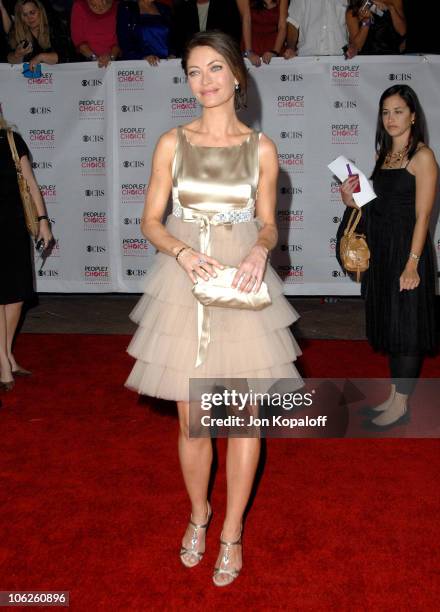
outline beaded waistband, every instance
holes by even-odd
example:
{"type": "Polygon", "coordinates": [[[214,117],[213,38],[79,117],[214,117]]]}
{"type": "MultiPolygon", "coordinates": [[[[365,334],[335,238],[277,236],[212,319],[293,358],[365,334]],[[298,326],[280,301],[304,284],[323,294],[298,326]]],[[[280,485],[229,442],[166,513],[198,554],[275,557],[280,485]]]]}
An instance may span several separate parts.
{"type": "MultiPolygon", "coordinates": [[[[243,209],[238,209],[216,213],[208,218],[212,225],[233,224],[252,221],[255,214],[255,209],[253,205],[252,207],[245,208],[243,209]]],[[[175,217],[182,218],[184,215],[184,209],[178,201],[174,201],[172,213],[175,217]]],[[[193,212],[195,216],[205,214],[202,212],[195,211],[192,209],[185,209],[187,211],[189,210],[193,212]]]]}

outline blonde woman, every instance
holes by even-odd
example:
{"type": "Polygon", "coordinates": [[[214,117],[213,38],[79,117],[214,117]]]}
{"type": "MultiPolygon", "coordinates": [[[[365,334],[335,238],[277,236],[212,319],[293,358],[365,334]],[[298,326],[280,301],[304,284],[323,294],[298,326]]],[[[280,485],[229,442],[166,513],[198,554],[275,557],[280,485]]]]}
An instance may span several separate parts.
{"type": "Polygon", "coordinates": [[[41,63],[54,64],[61,63],[68,61],[70,53],[68,40],[60,23],[52,23],[52,17],[49,21],[45,8],[39,0],[18,0],[15,6],[15,17],[14,26],[9,37],[9,43],[12,50],[8,55],[8,61],[13,64],[29,62],[31,71],[34,71],[36,65],[41,63]]]}
{"type": "MultiPolygon", "coordinates": [[[[0,225],[2,232],[0,263],[0,328],[0,392],[9,391],[14,387],[14,377],[30,375],[30,372],[20,367],[14,357],[12,347],[15,334],[24,301],[33,295],[33,276],[29,236],[25,224],[22,205],[16,177],[16,170],[7,137],[8,126],[0,115],[0,225]]],[[[20,160],[23,174],[27,180],[39,214],[39,233],[38,240],[42,240],[45,247],[52,241],[52,235],[46,209],[29,161],[29,151],[24,141],[17,133],[13,132],[14,139],[20,160]]]]}

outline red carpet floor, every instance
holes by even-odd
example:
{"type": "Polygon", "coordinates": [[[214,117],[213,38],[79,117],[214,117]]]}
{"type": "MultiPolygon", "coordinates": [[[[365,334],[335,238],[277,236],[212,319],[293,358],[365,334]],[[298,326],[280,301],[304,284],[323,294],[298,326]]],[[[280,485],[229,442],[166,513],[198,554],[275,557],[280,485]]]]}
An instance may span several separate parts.
{"type": "MultiPolygon", "coordinates": [[[[18,380],[14,391],[1,397],[0,426],[2,434],[0,470],[1,484],[0,590],[70,590],[72,611],[204,610],[242,609],[265,610],[361,611],[394,610],[429,611],[438,609],[440,553],[439,440],[269,440],[259,489],[247,521],[244,539],[244,571],[229,589],[219,590],[211,584],[211,573],[217,554],[225,497],[224,440],[218,442],[219,465],[212,500],[215,516],[208,535],[207,552],[200,566],[190,571],[180,565],[177,552],[188,517],[188,506],[180,475],[176,451],[177,424],[172,404],[157,402],[153,408],[122,386],[132,361],[123,351],[129,339],[123,336],[23,335],[18,339],[17,354],[21,363],[35,372],[33,378],[18,380]]],[[[302,373],[317,376],[386,376],[386,361],[372,353],[365,342],[310,341],[303,344],[302,373]]],[[[439,360],[428,360],[423,375],[439,376],[439,360]]]]}

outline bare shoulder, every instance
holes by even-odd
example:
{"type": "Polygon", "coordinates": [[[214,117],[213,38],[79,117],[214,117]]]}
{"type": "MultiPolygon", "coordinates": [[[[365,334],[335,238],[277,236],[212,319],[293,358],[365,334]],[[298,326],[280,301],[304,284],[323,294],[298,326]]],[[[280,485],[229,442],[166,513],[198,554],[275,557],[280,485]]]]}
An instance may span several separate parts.
{"type": "Polygon", "coordinates": [[[277,149],[275,143],[268,136],[261,132],[260,137],[259,149],[260,151],[260,158],[263,159],[277,158],[277,149]]]}
{"type": "Polygon", "coordinates": [[[410,164],[415,172],[424,171],[428,171],[433,169],[437,167],[437,162],[434,153],[431,148],[426,145],[421,145],[416,152],[410,162],[410,164]]]}
{"type": "Polygon", "coordinates": [[[156,146],[156,151],[164,153],[169,152],[173,152],[176,146],[177,140],[177,128],[173,128],[168,131],[162,134],[159,139],[156,146]]]}

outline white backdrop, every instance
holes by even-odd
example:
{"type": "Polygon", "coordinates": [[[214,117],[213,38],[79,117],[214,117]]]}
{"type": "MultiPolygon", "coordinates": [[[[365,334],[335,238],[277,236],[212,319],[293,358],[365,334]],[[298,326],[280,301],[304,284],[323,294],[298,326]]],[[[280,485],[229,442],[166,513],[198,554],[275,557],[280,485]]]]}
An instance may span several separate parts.
{"type": "MultiPolygon", "coordinates": [[[[161,133],[198,115],[199,109],[188,88],[178,61],[172,60],[153,68],[140,61],[114,63],[106,71],[86,63],[45,67],[42,79],[28,80],[21,75],[21,66],[0,65],[0,102],[6,119],[17,126],[32,152],[35,173],[47,205],[57,243],[51,255],[44,263],[36,259],[37,289],[46,292],[140,292],[155,249],[141,236],[139,223],[154,145],[161,133]]],[[[367,174],[372,171],[374,138],[378,99],[383,90],[394,84],[407,83],[418,93],[428,119],[431,144],[440,160],[440,57],[365,57],[346,62],[338,58],[298,58],[292,61],[277,59],[269,66],[250,68],[251,83],[248,108],[243,114],[244,121],[269,135],[278,145],[281,172],[278,199],[279,245],[272,258],[273,265],[285,276],[285,294],[290,295],[356,295],[360,286],[344,276],[335,259],[335,235],[343,211],[338,186],[326,166],[341,153],[354,160],[367,174]]],[[[440,228],[438,224],[433,235],[437,256],[440,260],[440,228]]]]}

